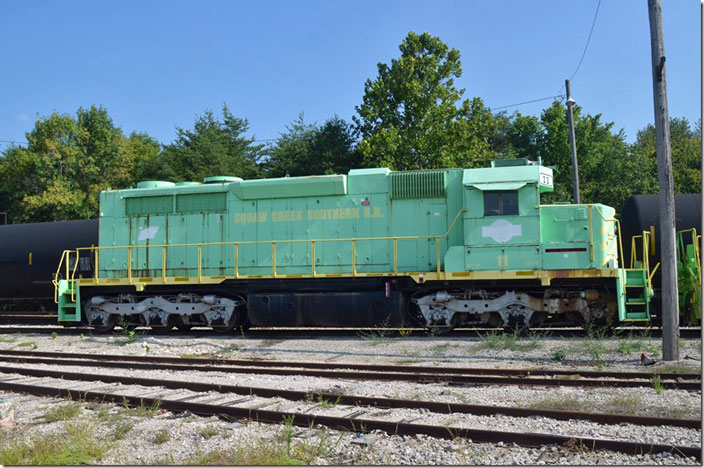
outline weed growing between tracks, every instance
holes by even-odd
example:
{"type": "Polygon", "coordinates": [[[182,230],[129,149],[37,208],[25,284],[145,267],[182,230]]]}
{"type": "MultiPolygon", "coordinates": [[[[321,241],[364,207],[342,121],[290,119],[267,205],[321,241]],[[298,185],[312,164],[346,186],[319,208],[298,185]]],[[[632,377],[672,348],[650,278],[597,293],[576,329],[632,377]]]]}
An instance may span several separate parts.
{"type": "Polygon", "coordinates": [[[642,402],[640,397],[636,396],[621,396],[613,397],[601,402],[590,402],[581,397],[565,395],[550,395],[533,401],[524,406],[530,409],[547,410],[555,411],[602,412],[614,414],[631,415],[637,415],[642,408],[642,402]]]}
{"type": "Polygon", "coordinates": [[[166,429],[162,429],[155,433],[154,438],[154,442],[155,444],[160,445],[165,443],[169,441],[171,437],[169,431],[166,429]]]}
{"type": "MultiPolygon", "coordinates": [[[[310,428],[307,435],[297,440],[292,419],[285,419],[280,431],[274,438],[260,438],[245,442],[237,441],[232,447],[225,449],[217,449],[206,453],[198,452],[183,463],[191,465],[304,465],[314,463],[318,457],[329,456],[340,442],[342,435],[334,441],[326,431],[314,431],[310,428]]],[[[161,460],[158,464],[174,464],[173,460],[161,460]]]]}
{"type": "Polygon", "coordinates": [[[96,438],[93,424],[83,422],[64,422],[63,430],[58,433],[49,435],[34,434],[27,439],[26,435],[22,429],[10,432],[0,430],[0,464],[5,465],[68,465],[91,464],[105,456],[111,447],[107,441],[96,438]]]}
{"type": "Polygon", "coordinates": [[[481,348],[495,350],[508,350],[516,352],[527,352],[537,349],[541,347],[540,339],[544,338],[544,335],[536,332],[529,332],[526,340],[522,340],[522,331],[516,327],[513,332],[509,333],[504,332],[500,333],[496,331],[490,331],[483,335],[480,334],[481,348]]]}
{"type": "Polygon", "coordinates": [[[81,412],[81,408],[80,404],[76,403],[70,403],[57,406],[53,406],[48,412],[43,415],[44,420],[49,423],[54,422],[71,420],[78,416],[81,412]]]}

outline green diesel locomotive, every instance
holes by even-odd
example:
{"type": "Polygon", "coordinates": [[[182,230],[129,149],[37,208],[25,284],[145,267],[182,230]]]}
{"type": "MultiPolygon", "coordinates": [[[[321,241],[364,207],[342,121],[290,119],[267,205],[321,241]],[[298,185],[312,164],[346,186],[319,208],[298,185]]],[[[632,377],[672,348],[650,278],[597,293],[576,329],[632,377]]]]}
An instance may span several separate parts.
{"type": "Polygon", "coordinates": [[[60,323],[69,325],[83,322],[99,330],[108,330],[119,323],[164,329],[206,326],[225,331],[244,326],[310,326],[314,327],[421,326],[440,331],[459,326],[486,324],[511,328],[562,322],[605,325],[621,321],[648,321],[652,291],[649,259],[640,259],[639,268],[623,268],[619,225],[613,208],[599,204],[540,204],[540,195],[553,189],[553,169],[525,159],[493,161],[490,168],[427,170],[396,172],[384,168],[351,170],[349,174],[252,180],[229,177],[210,177],[202,183],[147,181],[133,189],[104,191],[100,199],[99,244],[64,252],[54,283],[60,323]]]}

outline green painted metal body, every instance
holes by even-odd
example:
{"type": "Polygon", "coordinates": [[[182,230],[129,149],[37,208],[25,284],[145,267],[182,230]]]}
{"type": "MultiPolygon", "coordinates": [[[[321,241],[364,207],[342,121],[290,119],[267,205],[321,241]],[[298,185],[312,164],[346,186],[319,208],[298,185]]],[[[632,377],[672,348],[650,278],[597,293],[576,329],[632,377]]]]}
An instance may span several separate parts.
{"type": "MultiPolygon", "coordinates": [[[[224,242],[261,242],[256,245],[243,244],[238,247],[238,270],[241,275],[270,275],[273,255],[271,241],[276,241],[276,269],[278,274],[308,274],[311,270],[312,244],[288,241],[323,240],[316,245],[316,272],[323,274],[352,272],[352,238],[357,238],[355,265],[358,273],[436,271],[436,236],[440,236],[441,267],[447,272],[529,269],[576,269],[616,267],[616,231],[612,219],[614,209],[601,205],[539,207],[539,192],[552,189],[552,170],[535,164],[481,169],[392,172],[385,169],[352,170],[348,175],[250,180],[227,183],[111,191],[101,194],[100,247],[132,245],[131,266],[134,276],[161,276],[163,251],[148,245],[201,244],[224,242]],[[484,191],[517,191],[519,208],[516,215],[486,216],[484,212],[484,191]],[[392,239],[363,241],[375,237],[398,237],[396,266],[392,239]],[[445,237],[456,215],[463,211],[460,219],[445,237]]],[[[231,245],[202,246],[201,275],[231,275],[235,252],[231,245]]],[[[168,248],[166,276],[194,276],[198,274],[198,248],[185,246],[168,248]]],[[[120,248],[100,251],[100,277],[126,277],[128,249],[120,248]]]]}
{"type": "MultiPolygon", "coordinates": [[[[238,275],[309,275],[314,267],[317,274],[451,272],[525,270],[556,270],[618,268],[617,236],[613,208],[602,205],[540,205],[540,192],[552,191],[552,169],[525,160],[495,161],[490,168],[392,172],[385,168],[352,170],[346,175],[247,180],[217,178],[205,184],[164,186],[152,183],[142,188],[101,192],[99,278],[158,277],[233,276],[236,263],[238,275]],[[502,196],[502,213],[486,213],[487,197],[502,196]],[[511,212],[512,197],[516,198],[517,212],[511,212]]],[[[619,315],[627,316],[624,299],[619,315]]]]}

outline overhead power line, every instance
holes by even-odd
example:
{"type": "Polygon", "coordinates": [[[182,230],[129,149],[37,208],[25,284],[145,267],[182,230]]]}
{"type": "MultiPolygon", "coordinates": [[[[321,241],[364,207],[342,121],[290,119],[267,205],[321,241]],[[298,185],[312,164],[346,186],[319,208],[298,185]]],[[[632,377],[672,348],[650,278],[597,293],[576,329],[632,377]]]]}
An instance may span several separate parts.
{"type": "Polygon", "coordinates": [[[578,64],[575,70],[571,76],[569,81],[573,81],[572,80],[579,70],[587,51],[591,39],[598,15],[599,10],[601,2],[601,0],[599,0],[597,6],[594,16],[593,20],[587,40],[582,55],[578,64]]]}
{"type": "Polygon", "coordinates": [[[508,108],[515,107],[527,104],[543,101],[559,98],[561,99],[565,97],[561,93],[556,95],[550,96],[542,98],[526,101],[508,105],[490,108],[494,111],[508,108]]]}

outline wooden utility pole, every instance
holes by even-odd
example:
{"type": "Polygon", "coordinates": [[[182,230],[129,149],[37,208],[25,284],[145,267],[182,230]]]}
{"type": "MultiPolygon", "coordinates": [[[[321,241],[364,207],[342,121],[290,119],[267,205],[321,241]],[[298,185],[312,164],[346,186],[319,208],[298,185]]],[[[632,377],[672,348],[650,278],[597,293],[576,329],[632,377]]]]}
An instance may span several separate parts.
{"type": "Polygon", "coordinates": [[[679,317],[675,235],[675,211],[668,108],[666,91],[665,58],[662,25],[662,12],[660,0],[648,0],[650,30],[655,124],[658,166],[660,231],[662,309],[660,313],[662,321],[663,359],[667,361],[679,360],[679,317]]]}
{"type": "Polygon", "coordinates": [[[566,78],[565,82],[566,94],[566,102],[568,110],[568,118],[571,152],[573,175],[573,188],[574,204],[580,204],[580,193],[579,186],[578,167],[575,132],[574,126],[573,107],[575,101],[571,95],[570,81],[566,78]]]}

